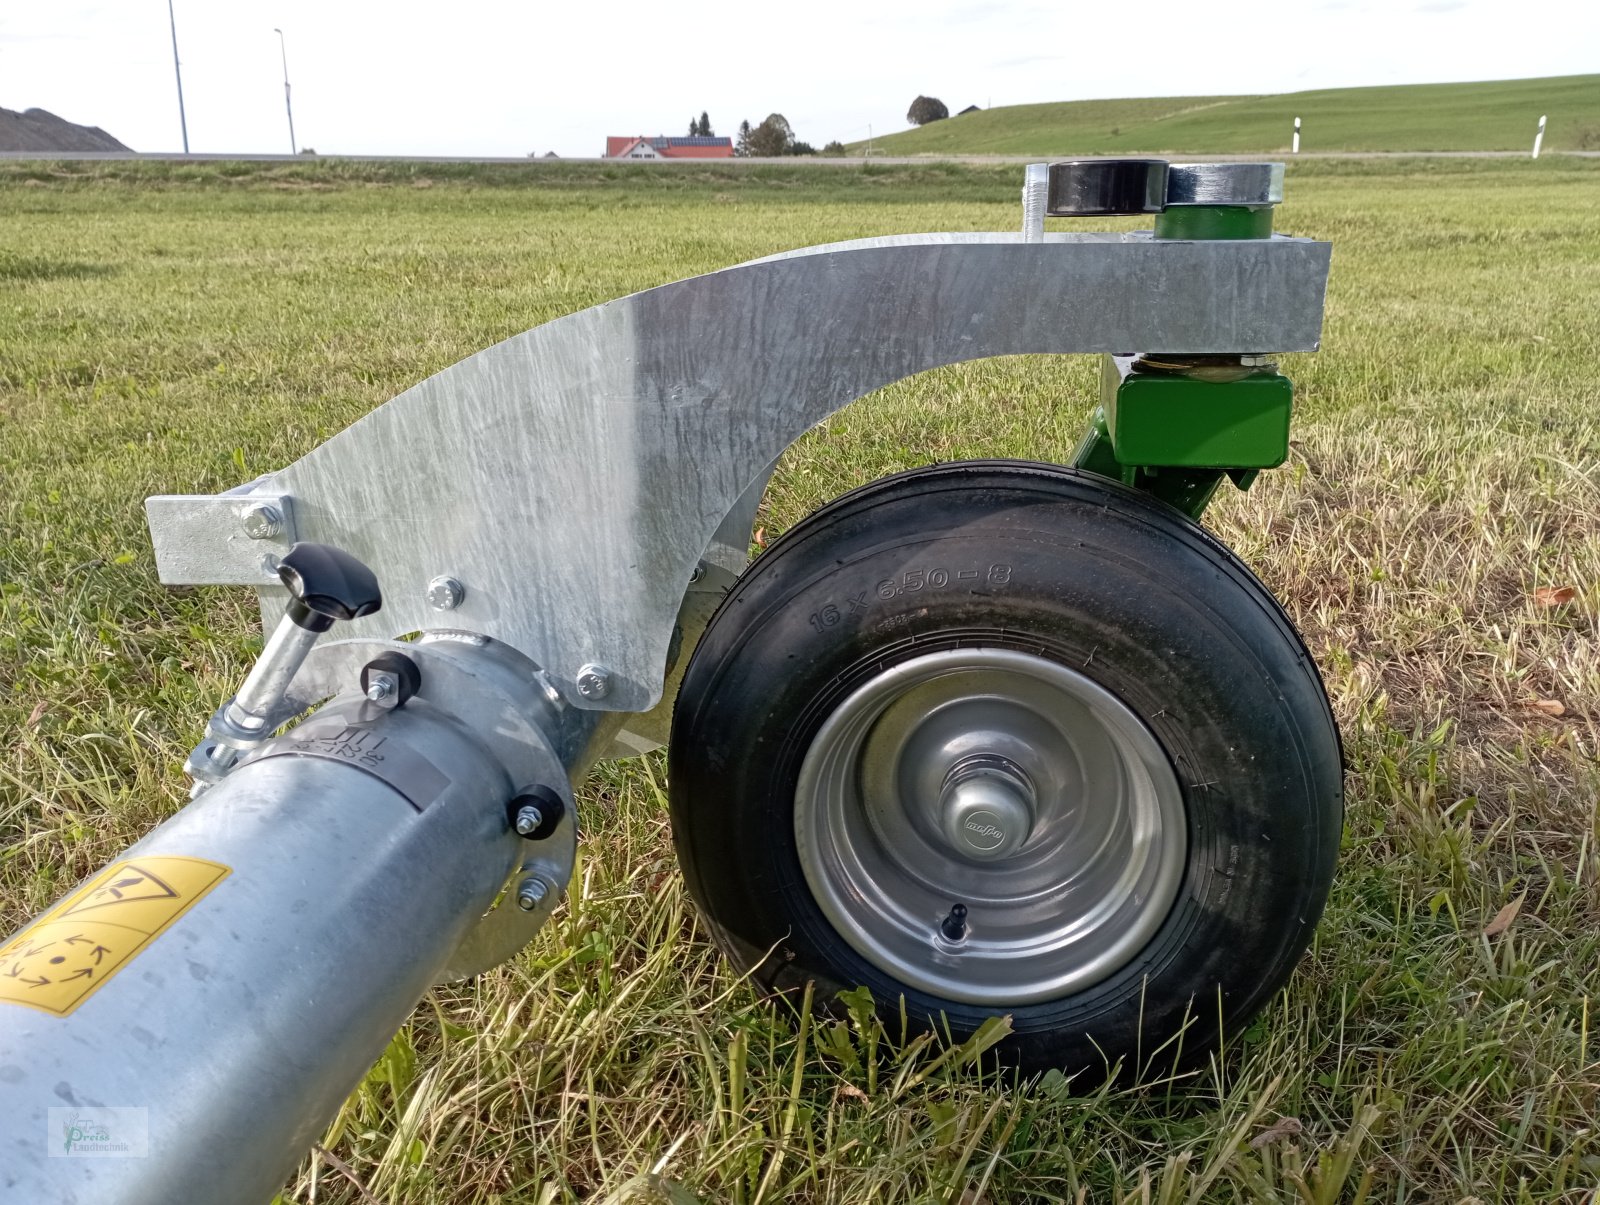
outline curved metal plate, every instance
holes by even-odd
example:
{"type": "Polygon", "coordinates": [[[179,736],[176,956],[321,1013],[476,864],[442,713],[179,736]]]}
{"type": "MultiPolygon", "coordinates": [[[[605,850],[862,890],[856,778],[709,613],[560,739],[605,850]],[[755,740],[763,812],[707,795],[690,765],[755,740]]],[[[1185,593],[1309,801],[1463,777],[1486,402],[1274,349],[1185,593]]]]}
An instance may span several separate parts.
{"type": "MultiPolygon", "coordinates": [[[[1312,241],[1157,242],[1144,235],[1050,235],[1035,243],[1016,233],[903,235],[809,248],[655,288],[555,320],[479,353],[408,390],[271,478],[269,488],[294,498],[297,537],[346,548],[374,568],[385,592],[382,613],[347,625],[348,635],[382,636],[445,625],[492,635],[544,665],[574,707],[644,712],[659,698],[676,616],[692,570],[747,485],[808,427],[869,391],[933,367],[1004,354],[1077,352],[1264,353],[1317,348],[1330,247],[1312,241]],[[456,611],[437,612],[424,599],[428,581],[445,573],[466,584],[465,599],[456,611]],[[579,696],[572,680],[586,662],[611,669],[610,689],[601,700],[579,696]]],[[[282,607],[282,592],[261,594],[269,624],[282,607]]]]}

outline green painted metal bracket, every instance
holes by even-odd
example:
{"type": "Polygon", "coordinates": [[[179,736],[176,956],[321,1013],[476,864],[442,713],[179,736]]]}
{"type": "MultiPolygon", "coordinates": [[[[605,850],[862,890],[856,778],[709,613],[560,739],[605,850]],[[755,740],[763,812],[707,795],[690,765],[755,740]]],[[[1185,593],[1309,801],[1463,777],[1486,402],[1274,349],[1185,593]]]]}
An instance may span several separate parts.
{"type": "Polygon", "coordinates": [[[1124,466],[1117,460],[1108,431],[1103,408],[1097,408],[1092,418],[1090,428],[1076,449],[1071,463],[1077,467],[1112,479],[1157,497],[1198,520],[1225,478],[1229,478],[1241,489],[1248,489],[1258,470],[1139,466],[1124,466]]]}
{"type": "MultiPolygon", "coordinates": [[[[1266,364],[1256,369],[1232,356],[1232,365],[1214,363],[1207,357],[1187,357],[1153,364],[1131,355],[1104,357],[1100,404],[1072,460],[1074,465],[1160,497],[1198,520],[1226,476],[1240,489],[1248,489],[1261,469],[1280,466],[1287,457],[1293,391],[1291,382],[1266,364]]],[[[1244,239],[1272,237],[1271,206],[1171,206],[1156,216],[1155,237],[1178,239],[1244,239]]]]}
{"type": "Polygon", "coordinates": [[[1150,370],[1131,356],[1106,356],[1102,376],[1101,403],[1117,461],[1126,465],[1221,469],[1278,467],[1286,459],[1293,389],[1289,380],[1270,369],[1253,372],[1243,369],[1235,380],[1211,380],[1177,371],[1150,370]]]}

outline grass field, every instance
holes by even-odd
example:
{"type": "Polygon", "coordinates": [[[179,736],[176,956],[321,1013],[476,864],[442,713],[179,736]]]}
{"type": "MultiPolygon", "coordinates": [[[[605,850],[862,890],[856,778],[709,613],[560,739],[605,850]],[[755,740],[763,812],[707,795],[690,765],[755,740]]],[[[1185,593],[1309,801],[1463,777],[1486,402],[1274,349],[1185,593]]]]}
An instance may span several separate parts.
{"type": "MultiPolygon", "coordinates": [[[[1546,149],[1600,149],[1600,75],[1486,82],[1336,89],[1274,95],[1093,100],[997,107],[873,139],[873,151],[887,155],[1018,154],[1058,155],[1138,152],[1221,153],[1274,153],[1289,151],[1294,117],[1303,118],[1302,150],[1310,152],[1363,151],[1529,150],[1540,115],[1549,115],[1546,149]]],[[[851,144],[850,153],[863,153],[866,142],[851,144]]]]}
{"type": "MultiPolygon", "coordinates": [[[[1600,1189],[1600,648],[1600,388],[1594,383],[1600,288],[1600,162],[1296,163],[1278,228],[1335,242],[1324,351],[1287,362],[1300,388],[1292,462],[1207,515],[1287,605],[1321,664],[1346,741],[1348,816],[1341,870],[1319,937],[1286,991],[1200,1076],[1138,1089],[990,1082],[938,1050],[875,1056],[873,1028],[815,1019],[796,1030],[770,1012],[706,950],[673,865],[660,758],[603,766],[582,796],[583,858],[567,906],[515,962],[425,1000],[280,1199],[299,1203],[750,1202],[1584,1202],[1600,1189]]],[[[214,706],[238,685],[261,641],[244,592],[159,586],[141,516],[146,494],[223,489],[286,462],[419,378],[525,327],[622,293],[796,245],[903,230],[1016,228],[1018,168],[446,169],[348,165],[1,165],[0,205],[0,921],[8,932],[183,802],[182,760],[214,706]]],[[[969,456],[1067,457],[1087,414],[1095,367],[1089,360],[1032,358],[950,367],[860,401],[800,442],[779,468],[761,520],[770,537],[847,488],[909,465],[969,456]]]]}

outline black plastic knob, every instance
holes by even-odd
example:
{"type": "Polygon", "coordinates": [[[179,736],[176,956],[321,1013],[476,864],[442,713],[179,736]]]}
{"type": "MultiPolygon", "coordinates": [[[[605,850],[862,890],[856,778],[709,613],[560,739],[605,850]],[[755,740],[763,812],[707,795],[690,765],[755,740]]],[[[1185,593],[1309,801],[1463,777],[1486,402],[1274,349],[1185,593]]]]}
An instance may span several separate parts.
{"type": "Polygon", "coordinates": [[[295,544],[279,563],[278,574],[293,596],[287,614],[296,624],[309,631],[320,632],[328,630],[336,620],[350,620],[377,612],[381,607],[381,593],[377,579],[368,567],[349,553],[328,545],[301,542],[295,544]]]}

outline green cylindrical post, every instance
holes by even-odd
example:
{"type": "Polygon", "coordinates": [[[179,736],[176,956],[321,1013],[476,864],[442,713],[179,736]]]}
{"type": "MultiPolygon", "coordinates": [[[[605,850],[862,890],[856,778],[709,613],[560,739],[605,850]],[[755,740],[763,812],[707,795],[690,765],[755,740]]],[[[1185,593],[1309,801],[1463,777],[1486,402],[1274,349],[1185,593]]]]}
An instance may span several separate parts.
{"type": "Polygon", "coordinates": [[[1169,207],[1155,217],[1154,234],[1157,239],[1191,240],[1230,240],[1271,238],[1273,228],[1273,206],[1184,205],[1169,207]]]}

